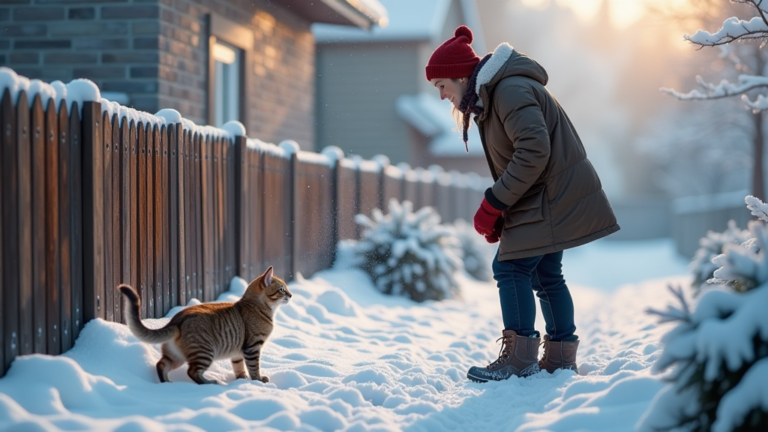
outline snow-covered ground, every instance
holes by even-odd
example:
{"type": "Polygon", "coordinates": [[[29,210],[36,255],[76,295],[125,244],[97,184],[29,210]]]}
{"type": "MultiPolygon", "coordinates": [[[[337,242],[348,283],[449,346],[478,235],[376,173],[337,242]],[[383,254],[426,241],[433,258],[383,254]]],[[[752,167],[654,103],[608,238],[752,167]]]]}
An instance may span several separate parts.
{"type": "MultiPolygon", "coordinates": [[[[157,348],[137,341],[124,325],[97,320],[88,323],[71,351],[59,357],[36,355],[18,358],[0,384],[0,431],[73,430],[123,431],[192,430],[391,431],[491,430],[496,431],[631,431],[663,384],[658,376],[650,375],[650,367],[661,352],[660,337],[669,327],[657,325],[655,318],[643,312],[650,305],[661,309],[672,300],[666,284],[689,282],[686,262],[673,254],[669,240],[623,243],[603,240],[565,253],[564,271],[576,303],[576,322],[580,338],[579,375],[566,371],[481,384],[468,381],[464,375],[470,365],[484,365],[498,355],[501,318],[495,285],[459,275],[462,299],[419,304],[378,294],[365,274],[349,266],[348,249],[342,250],[340,263],[334,268],[288,284],[294,299],[278,311],[274,332],[262,355],[262,372],[270,377],[270,384],[234,379],[229,362],[218,362],[207,372],[227,385],[196,385],[186,375],[186,366],[169,374],[174,383],[158,384],[154,366],[160,355],[157,348]]],[[[235,301],[245,285],[238,279],[220,300],[235,301]]],[[[157,326],[168,319],[162,319],[150,323],[157,326]]]]}

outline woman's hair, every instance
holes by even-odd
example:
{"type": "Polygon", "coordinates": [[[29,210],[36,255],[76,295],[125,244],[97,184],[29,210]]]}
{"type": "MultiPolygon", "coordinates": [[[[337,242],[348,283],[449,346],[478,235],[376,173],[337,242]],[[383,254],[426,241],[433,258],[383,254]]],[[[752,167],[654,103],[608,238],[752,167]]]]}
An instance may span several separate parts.
{"type": "MultiPolygon", "coordinates": [[[[451,115],[454,120],[456,127],[454,130],[461,133],[463,131],[464,123],[464,113],[457,108],[451,103],[451,115]]],[[[458,81],[458,79],[450,79],[453,81],[458,81]]]]}
{"type": "Polygon", "coordinates": [[[454,131],[462,133],[464,125],[464,114],[459,109],[452,105],[451,108],[451,114],[455,122],[456,127],[455,127],[454,131]]]}

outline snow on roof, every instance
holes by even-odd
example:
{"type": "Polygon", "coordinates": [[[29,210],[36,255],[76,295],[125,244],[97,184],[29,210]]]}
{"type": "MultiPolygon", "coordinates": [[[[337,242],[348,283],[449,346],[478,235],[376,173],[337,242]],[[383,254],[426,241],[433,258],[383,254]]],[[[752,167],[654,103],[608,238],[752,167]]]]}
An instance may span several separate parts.
{"type": "Polygon", "coordinates": [[[401,117],[425,136],[432,138],[429,147],[430,152],[436,156],[458,157],[463,156],[475,157],[484,155],[477,127],[473,125],[468,131],[469,143],[469,152],[465,147],[462,137],[461,132],[455,130],[456,126],[451,115],[451,105],[449,101],[443,101],[433,95],[422,92],[415,95],[403,95],[398,98],[396,104],[396,110],[401,117]]]}
{"type": "Polygon", "coordinates": [[[408,40],[430,40],[438,38],[448,12],[451,0],[381,0],[380,2],[388,12],[388,25],[384,27],[374,27],[371,31],[345,26],[317,23],[312,25],[312,30],[317,43],[328,42],[362,42],[408,40]]]}

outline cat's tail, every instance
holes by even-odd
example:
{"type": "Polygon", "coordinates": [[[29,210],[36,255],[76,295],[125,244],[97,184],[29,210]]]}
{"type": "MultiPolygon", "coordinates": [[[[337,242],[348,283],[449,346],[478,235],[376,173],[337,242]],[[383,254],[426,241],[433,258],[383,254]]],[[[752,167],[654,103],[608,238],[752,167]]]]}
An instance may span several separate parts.
{"type": "Polygon", "coordinates": [[[153,344],[162,343],[176,336],[178,331],[177,327],[168,325],[159,329],[151,329],[147,327],[142,323],[140,315],[140,306],[141,302],[137,292],[130,286],[126,284],[120,284],[117,289],[121,292],[125,299],[126,321],[129,328],[135,337],[144,342],[153,344]]]}

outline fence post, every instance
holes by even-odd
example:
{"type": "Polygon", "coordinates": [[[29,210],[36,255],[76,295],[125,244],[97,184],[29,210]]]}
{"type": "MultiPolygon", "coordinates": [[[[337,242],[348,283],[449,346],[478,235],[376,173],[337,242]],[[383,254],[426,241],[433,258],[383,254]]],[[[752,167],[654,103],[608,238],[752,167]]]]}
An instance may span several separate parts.
{"type": "Polygon", "coordinates": [[[295,189],[297,182],[297,171],[296,167],[297,163],[297,155],[300,150],[299,144],[292,140],[285,140],[280,143],[279,147],[283,149],[289,158],[287,181],[286,189],[291,195],[288,199],[290,206],[288,217],[291,222],[290,239],[288,243],[290,246],[289,255],[290,253],[290,262],[287,264],[290,271],[289,279],[295,279],[297,271],[297,252],[298,248],[297,241],[297,237],[298,225],[296,221],[296,204],[297,194],[295,189]]]}
{"type": "Polygon", "coordinates": [[[0,175],[2,186],[0,194],[3,198],[0,203],[3,207],[2,218],[2,293],[2,314],[3,326],[2,348],[4,360],[3,366],[0,370],[4,375],[19,352],[18,335],[18,290],[19,280],[18,267],[19,263],[17,249],[18,215],[16,211],[18,204],[16,190],[17,182],[16,175],[17,171],[16,160],[16,118],[15,107],[11,98],[10,90],[6,89],[3,95],[0,111],[2,126],[0,137],[2,159],[0,161],[2,168],[0,175]]]}
{"type": "MultiPolygon", "coordinates": [[[[73,317],[77,327],[82,326],[84,322],[97,317],[104,318],[103,296],[104,288],[104,253],[103,249],[104,213],[103,149],[101,136],[101,104],[97,102],[84,102],[82,113],[82,147],[83,161],[82,166],[83,172],[82,181],[83,248],[82,260],[78,263],[84,271],[83,284],[84,292],[83,297],[82,320],[77,314],[73,317]]],[[[76,303],[75,310],[79,309],[76,303]]],[[[80,289],[75,286],[74,290],[80,289]]]]}
{"type": "Polygon", "coordinates": [[[235,227],[235,257],[236,269],[235,274],[245,279],[248,279],[247,270],[248,263],[246,249],[249,237],[247,235],[246,222],[246,218],[243,213],[247,206],[245,206],[246,196],[248,192],[247,171],[248,165],[247,150],[247,140],[245,136],[236,136],[234,139],[234,162],[235,178],[234,182],[235,186],[234,199],[235,227]]]}
{"type": "Polygon", "coordinates": [[[338,245],[340,237],[340,231],[339,224],[340,219],[339,190],[340,186],[339,175],[339,163],[344,157],[344,153],[338,146],[328,146],[323,149],[321,153],[329,158],[331,165],[331,175],[329,179],[331,183],[331,214],[332,220],[331,225],[332,229],[331,240],[332,245],[331,258],[331,263],[335,263],[338,245]]]}

